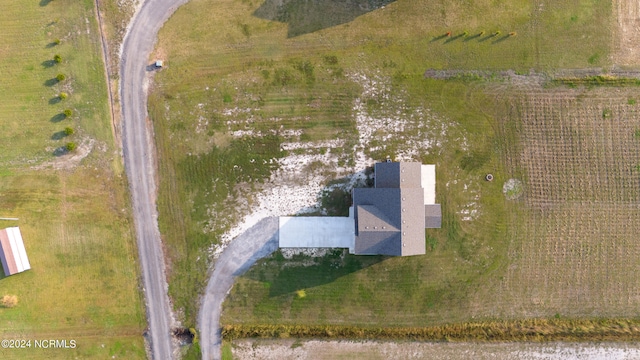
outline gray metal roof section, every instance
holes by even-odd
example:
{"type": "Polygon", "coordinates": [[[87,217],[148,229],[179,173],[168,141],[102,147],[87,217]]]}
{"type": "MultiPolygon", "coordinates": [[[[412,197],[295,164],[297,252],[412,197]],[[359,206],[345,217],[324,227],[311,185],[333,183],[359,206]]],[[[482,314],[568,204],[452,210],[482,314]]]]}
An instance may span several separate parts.
{"type": "Polygon", "coordinates": [[[401,236],[399,231],[391,232],[371,232],[368,231],[361,233],[360,237],[356,237],[355,250],[355,254],[360,255],[380,255],[399,256],[402,254],[401,245],[401,236]]]}
{"type": "Polygon", "coordinates": [[[422,188],[418,187],[416,188],[405,188],[401,189],[401,215],[402,225],[401,229],[402,233],[402,256],[416,255],[425,254],[426,250],[424,219],[425,221],[424,193],[422,188]]]}
{"type": "Polygon", "coordinates": [[[441,228],[442,220],[441,204],[429,204],[425,206],[425,228],[441,228]]]}
{"type": "Polygon", "coordinates": [[[353,202],[356,227],[355,254],[379,254],[401,256],[424,254],[426,250],[425,243],[425,216],[424,193],[421,184],[421,174],[422,168],[420,163],[407,163],[388,162],[375,164],[376,181],[374,188],[357,188],[353,190],[353,202]],[[387,231],[392,229],[396,231],[387,231]]]}
{"type": "Polygon", "coordinates": [[[400,231],[396,224],[393,224],[391,220],[379,209],[373,205],[357,205],[358,217],[358,228],[362,231],[387,231],[385,232],[394,231],[400,231]]]}
{"type": "Polygon", "coordinates": [[[422,188],[421,179],[422,164],[415,162],[383,162],[375,164],[375,188],[422,188]]]}

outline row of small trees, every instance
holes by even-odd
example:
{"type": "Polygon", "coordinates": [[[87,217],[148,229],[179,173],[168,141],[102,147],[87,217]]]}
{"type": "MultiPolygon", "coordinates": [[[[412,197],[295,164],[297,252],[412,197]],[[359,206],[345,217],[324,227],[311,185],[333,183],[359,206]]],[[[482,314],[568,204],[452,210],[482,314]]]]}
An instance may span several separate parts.
{"type": "MultiPolygon", "coordinates": [[[[71,151],[76,150],[77,146],[75,142],[68,142],[65,146],[66,151],[71,151]]],[[[60,83],[64,82],[67,78],[64,73],[58,73],[55,78],[56,82],[60,83]]],[[[75,133],[74,129],[68,126],[63,130],[64,136],[70,136],[75,133]]],[[[67,118],[71,118],[73,114],[73,110],[68,108],[62,112],[65,119],[67,118]]],[[[58,53],[53,56],[53,61],[56,65],[62,63],[63,59],[58,53]]],[[[66,92],[62,91],[58,94],[58,100],[62,101],[67,99],[69,95],[66,92]]],[[[55,45],[59,45],[61,42],[58,38],[52,43],[55,45]]]]}
{"type": "MultiPolygon", "coordinates": [[[[502,32],[498,30],[488,35],[488,37],[495,37],[500,36],[502,32]]],[[[470,34],[468,31],[465,31],[455,36],[458,37],[465,37],[465,38],[470,36],[470,34]]],[[[480,32],[476,34],[471,36],[475,37],[482,37],[486,35],[486,31],[480,31],[480,32]]],[[[442,36],[440,37],[451,37],[453,32],[449,31],[448,31],[442,36]]],[[[516,35],[518,34],[515,32],[511,32],[507,35],[511,37],[516,35]]]]}

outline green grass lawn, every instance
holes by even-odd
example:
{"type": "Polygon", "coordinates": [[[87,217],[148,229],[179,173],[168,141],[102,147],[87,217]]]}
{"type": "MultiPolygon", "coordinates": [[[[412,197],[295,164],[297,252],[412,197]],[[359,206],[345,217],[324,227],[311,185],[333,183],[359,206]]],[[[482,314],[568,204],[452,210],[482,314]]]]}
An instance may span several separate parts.
{"type": "MultiPolygon", "coordinates": [[[[315,142],[340,138],[344,146],[326,149],[337,157],[340,165],[354,165],[353,148],[359,141],[357,129],[362,118],[380,122],[401,118],[409,121],[405,131],[378,129],[368,140],[370,156],[378,159],[415,150],[413,159],[437,164],[437,199],[443,206],[443,228],[427,232],[428,255],[405,259],[361,258],[335,253],[306,268],[294,267],[277,254],[250,271],[234,288],[226,305],[223,322],[288,322],[417,325],[467,320],[486,304],[477,296],[495,285],[507,271],[513,242],[522,231],[522,203],[506,201],[501,186],[511,176],[526,178],[523,168],[511,168],[521,139],[517,131],[518,113],[513,111],[512,89],[502,81],[445,81],[422,78],[426,69],[508,70],[549,72],[555,69],[607,66],[611,41],[612,7],[610,2],[584,1],[565,3],[514,1],[439,2],[425,1],[370,2],[352,10],[294,0],[278,11],[271,2],[194,0],[177,11],[161,31],[156,54],[165,58],[167,66],[156,75],[149,105],[157,136],[161,184],[159,197],[160,225],[171,260],[170,290],[175,306],[185,314],[186,324],[194,324],[197,300],[206,280],[208,251],[251,205],[251,192],[275,170],[271,163],[258,161],[292,154],[279,152],[279,144],[286,141],[315,142]],[[434,139],[430,145],[410,145],[423,138],[434,139]],[[492,183],[482,180],[488,171],[496,177],[492,183]],[[234,131],[248,131],[244,137],[232,137],[234,131]],[[297,297],[296,290],[306,290],[305,298],[297,297]],[[296,130],[300,135],[285,135],[296,130]]],[[[318,166],[323,175],[330,177],[333,170],[318,166]]]]}
{"type": "Polygon", "coordinates": [[[17,217],[20,221],[1,221],[0,227],[20,226],[32,270],[9,277],[0,274],[0,294],[17,295],[19,302],[14,308],[0,308],[0,338],[8,339],[43,340],[76,340],[76,349],[0,349],[0,357],[7,359],[107,358],[113,356],[121,358],[146,358],[143,337],[145,321],[142,299],[138,286],[139,276],[124,175],[120,159],[113,141],[99,41],[92,1],[62,1],[25,2],[7,1],[0,16],[0,41],[4,46],[0,56],[0,70],[5,76],[0,87],[5,96],[0,99],[0,169],[0,212],[2,216],[17,217]],[[71,166],[70,155],[56,155],[56,151],[70,141],[79,144],[93,141],[93,148],[80,164],[71,166]],[[74,134],[65,136],[61,134],[66,126],[73,128],[74,134]],[[52,80],[60,72],[67,78],[59,83],[52,80]],[[55,170],[54,166],[70,164],[66,170],[55,170]],[[65,91],[69,96],[62,101],[56,96],[65,91]],[[57,53],[63,59],[59,64],[52,60],[57,53]],[[64,109],[72,109],[70,118],[63,115],[64,109]]]}

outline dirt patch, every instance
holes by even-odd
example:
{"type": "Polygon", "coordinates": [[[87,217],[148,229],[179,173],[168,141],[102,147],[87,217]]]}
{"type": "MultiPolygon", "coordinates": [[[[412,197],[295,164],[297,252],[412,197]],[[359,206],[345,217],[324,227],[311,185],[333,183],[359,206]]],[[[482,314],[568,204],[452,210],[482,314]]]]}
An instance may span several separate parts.
{"type": "Polygon", "coordinates": [[[626,0],[616,0],[613,4],[616,17],[617,17],[617,31],[614,31],[614,51],[612,57],[614,64],[624,66],[634,66],[640,63],[640,35],[640,4],[638,1],[626,0]]]}
{"type": "Polygon", "coordinates": [[[78,166],[82,160],[91,152],[95,144],[95,140],[90,138],[83,138],[76,149],[70,152],[62,148],[53,149],[53,153],[59,154],[56,158],[34,167],[31,169],[38,170],[46,169],[63,170],[70,170],[78,166]]]}
{"type": "Polygon", "coordinates": [[[297,359],[372,359],[428,359],[432,360],[493,359],[566,360],[579,359],[584,360],[607,359],[637,359],[640,355],[640,350],[637,345],[608,343],[604,344],[549,343],[545,344],[519,343],[486,343],[482,344],[472,343],[436,343],[402,342],[398,343],[365,341],[366,342],[342,341],[308,341],[302,342],[291,339],[287,340],[248,340],[236,341],[232,344],[234,359],[275,359],[280,360],[297,359]]]}

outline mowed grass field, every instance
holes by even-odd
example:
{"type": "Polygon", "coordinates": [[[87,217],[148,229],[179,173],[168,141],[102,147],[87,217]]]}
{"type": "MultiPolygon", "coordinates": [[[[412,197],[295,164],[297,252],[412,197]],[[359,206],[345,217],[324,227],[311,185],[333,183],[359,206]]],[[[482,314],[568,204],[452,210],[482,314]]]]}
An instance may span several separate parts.
{"type": "MultiPolygon", "coordinates": [[[[599,186],[594,178],[588,193],[572,205],[577,216],[569,221],[570,211],[561,209],[569,179],[587,180],[579,172],[593,162],[599,169],[618,168],[611,182],[634,180],[634,149],[622,166],[606,153],[616,134],[587,137],[599,129],[598,114],[613,130],[619,109],[636,109],[626,94],[614,89],[569,89],[541,87],[534,78],[435,80],[422,77],[426,69],[450,69],[552,73],[556,69],[608,66],[614,22],[611,2],[443,2],[421,1],[367,2],[346,9],[334,4],[291,1],[279,8],[271,1],[193,1],[177,11],[161,31],[155,57],[165,58],[167,66],[156,75],[149,104],[157,136],[161,185],[159,203],[161,228],[172,263],[170,289],[175,306],[184,312],[186,323],[194,324],[198,294],[202,291],[210,263],[209,250],[252,204],[254,190],[275,170],[272,160],[305,152],[297,150],[283,151],[280,145],[291,142],[316,144],[318,151],[337,157],[339,166],[354,166],[358,148],[376,160],[389,155],[437,164],[437,199],[443,206],[443,228],[427,231],[428,254],[410,258],[351,257],[339,251],[320,259],[298,258],[286,260],[278,253],[255,266],[234,287],[224,308],[223,323],[291,323],[425,326],[490,318],[545,316],[629,316],[637,304],[627,296],[628,305],[597,310],[590,304],[621,303],[616,294],[595,286],[613,278],[630,295],[637,283],[624,265],[611,264],[614,253],[625,258],[619,264],[633,264],[633,255],[622,250],[634,238],[623,222],[634,216],[618,185],[599,186]],[[585,254],[574,242],[588,235],[592,246],[608,241],[611,232],[620,234],[610,247],[591,247],[599,262],[586,265],[585,254]],[[546,152],[556,146],[574,167],[559,167],[553,158],[537,157],[535,139],[546,152]],[[523,192],[517,200],[507,200],[502,185],[512,177],[523,182],[523,192]],[[555,130],[565,122],[585,131],[576,135],[573,148],[563,142],[567,135],[555,130]],[[591,204],[608,198],[609,216],[620,216],[618,223],[604,220],[591,204]],[[562,294],[559,273],[566,284],[580,275],[584,282],[571,284],[578,297],[562,294]],[[537,168],[543,168],[556,181],[547,192],[535,193],[544,187],[537,168]],[[566,92],[575,93],[571,113],[553,98],[566,92]],[[553,103],[534,110],[529,104],[540,99],[553,103]],[[586,226],[599,219],[612,228],[586,226]],[[550,258],[558,245],[565,258],[550,258]],[[556,204],[552,211],[539,209],[544,202],[556,204]],[[318,145],[338,138],[340,146],[318,145]],[[599,113],[609,100],[612,113],[599,113]],[[593,157],[577,150],[581,145],[593,152],[593,157]],[[492,183],[483,180],[487,172],[496,176],[492,183]],[[538,300],[526,296],[540,293],[538,300]]],[[[331,178],[336,171],[326,164],[315,164],[307,169],[331,178]]],[[[632,150],[634,132],[624,132],[628,145],[632,150]]],[[[628,115],[628,128],[636,126],[628,115]]]]}
{"type": "MultiPolygon", "coordinates": [[[[640,280],[635,274],[640,248],[635,240],[639,229],[635,220],[639,216],[640,138],[636,89],[578,89],[552,88],[545,91],[516,93],[509,103],[511,107],[502,119],[503,127],[517,132],[519,140],[506,158],[513,175],[526,178],[522,207],[513,220],[524,225],[515,234],[509,250],[510,265],[504,277],[490,290],[509,306],[478,309],[479,313],[488,312],[496,316],[521,316],[542,317],[554,314],[573,317],[588,316],[597,317],[636,316],[640,280]]],[[[480,299],[488,294],[483,292],[480,299]]]]}
{"type": "Polygon", "coordinates": [[[15,295],[19,299],[16,307],[8,308],[0,307],[0,339],[31,340],[31,348],[23,349],[0,348],[1,359],[146,358],[143,337],[145,319],[142,298],[138,285],[139,276],[124,175],[119,156],[113,140],[93,1],[5,1],[0,16],[0,70],[4,76],[1,83],[0,118],[0,217],[18,217],[20,221],[0,221],[0,227],[20,226],[32,270],[8,277],[0,272],[0,295],[15,295]],[[36,348],[35,340],[75,340],[76,348],[54,349],[36,348]],[[79,148],[69,154],[59,149],[69,142],[75,142],[79,148]],[[60,72],[67,78],[60,82],[52,80],[60,72]],[[59,64],[52,60],[57,53],[63,59],[59,64]],[[57,95],[65,91],[69,96],[62,101],[57,95]],[[75,132],[66,136],[63,131],[67,126],[75,132]],[[64,109],[72,109],[71,117],[63,115],[64,109]]]}

